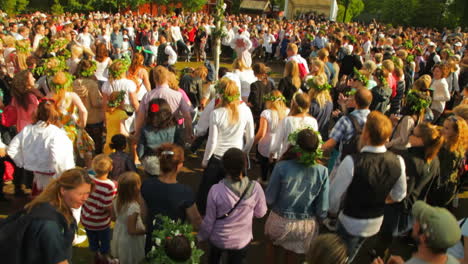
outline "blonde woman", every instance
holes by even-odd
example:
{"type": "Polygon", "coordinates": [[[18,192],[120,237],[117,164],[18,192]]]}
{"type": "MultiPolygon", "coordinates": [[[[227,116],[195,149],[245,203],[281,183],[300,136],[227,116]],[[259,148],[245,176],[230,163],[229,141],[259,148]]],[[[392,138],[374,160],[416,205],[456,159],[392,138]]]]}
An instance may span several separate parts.
{"type": "Polygon", "coordinates": [[[311,99],[311,104],[309,113],[317,119],[318,125],[318,130],[324,139],[328,139],[328,123],[330,119],[333,108],[333,102],[330,93],[331,85],[329,85],[324,77],[320,75],[313,78],[308,81],[307,84],[309,87],[309,91],[308,93],[311,99]]]}
{"type": "Polygon", "coordinates": [[[245,62],[243,60],[238,58],[239,59],[234,60],[233,65],[233,73],[239,77],[241,84],[241,97],[243,101],[247,102],[250,94],[250,85],[256,81],[257,81],[257,77],[256,77],[252,68],[248,67],[247,66],[245,62]]]}
{"type": "Polygon", "coordinates": [[[15,68],[16,72],[17,72],[28,69],[27,60],[27,58],[31,56],[31,51],[30,42],[27,40],[21,40],[16,42],[16,52],[13,53],[16,54],[16,58],[14,60],[15,68]]]}
{"type": "Polygon", "coordinates": [[[242,150],[247,154],[250,150],[253,144],[254,138],[254,125],[252,113],[249,107],[244,103],[241,100],[238,88],[234,81],[224,78],[219,81],[218,88],[220,101],[216,104],[215,109],[211,114],[210,119],[209,133],[205,153],[203,158],[202,165],[205,169],[203,178],[199,189],[197,201],[201,214],[205,213],[207,195],[209,190],[213,184],[215,184],[224,177],[224,175],[221,163],[221,158],[228,149],[233,148],[237,148],[242,150]]]}
{"type": "Polygon", "coordinates": [[[137,86],[136,91],[137,99],[140,101],[146,93],[150,91],[151,87],[149,79],[149,75],[147,70],[143,64],[144,60],[144,56],[140,53],[135,53],[127,74],[127,77],[135,82],[137,86]]]}
{"type": "Polygon", "coordinates": [[[71,47],[71,57],[68,59],[67,59],[66,63],[69,69],[69,73],[73,75],[77,72],[76,71],[78,65],[82,58],[83,54],[83,48],[82,48],[79,46],[75,45],[71,47]]]}
{"type": "Polygon", "coordinates": [[[299,129],[304,128],[311,128],[315,131],[318,131],[318,124],[316,119],[309,114],[310,104],[310,97],[305,93],[296,93],[293,98],[291,105],[291,110],[288,116],[281,121],[277,133],[278,133],[273,144],[270,150],[270,158],[277,157],[281,157],[288,149],[290,145],[288,138],[289,134],[299,129]]]}
{"type": "MultiPolygon", "coordinates": [[[[258,151],[260,158],[262,182],[263,184],[267,184],[267,180],[275,164],[269,161],[269,155],[272,144],[275,140],[277,130],[280,122],[288,115],[289,111],[285,103],[286,100],[279,90],[273,90],[270,94],[266,95],[264,99],[266,109],[261,112],[259,126],[257,134],[256,133],[254,144],[258,144],[258,151]]],[[[273,157],[273,159],[277,159],[279,157],[273,157]]]]}
{"type": "Polygon", "coordinates": [[[286,63],[284,71],[283,77],[279,82],[278,90],[282,93],[285,98],[287,102],[290,102],[293,96],[296,92],[300,91],[301,85],[301,79],[299,69],[299,67],[296,61],[292,60],[286,63]]]}
{"type": "Polygon", "coordinates": [[[310,72],[306,78],[307,80],[307,77],[311,77],[320,76],[325,78],[326,81],[328,78],[325,72],[325,63],[320,60],[316,58],[315,58],[311,60],[310,67],[310,72]]]}

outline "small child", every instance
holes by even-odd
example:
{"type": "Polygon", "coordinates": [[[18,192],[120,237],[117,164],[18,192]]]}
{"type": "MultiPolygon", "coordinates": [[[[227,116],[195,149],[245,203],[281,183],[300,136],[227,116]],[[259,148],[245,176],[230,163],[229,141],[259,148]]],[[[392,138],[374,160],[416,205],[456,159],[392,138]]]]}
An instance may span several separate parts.
{"type": "Polygon", "coordinates": [[[110,142],[113,136],[117,134],[122,134],[126,133],[125,124],[126,120],[130,117],[124,109],[124,98],[125,94],[124,90],[119,92],[114,92],[110,95],[105,114],[105,119],[107,131],[106,136],[106,143],[104,147],[104,153],[109,155],[112,151],[110,147],[110,142]]]}
{"type": "Polygon", "coordinates": [[[85,228],[88,238],[90,250],[95,253],[95,263],[115,263],[110,254],[110,236],[111,208],[112,202],[116,194],[117,190],[116,184],[108,178],[109,173],[112,169],[112,160],[107,154],[100,154],[95,157],[92,162],[92,167],[96,174],[96,175],[93,179],[95,186],[88,199],[83,206],[81,213],[81,217],[82,223],[85,228]]]}
{"type": "Polygon", "coordinates": [[[136,167],[129,154],[125,152],[127,145],[127,138],[121,134],[117,134],[112,137],[110,145],[110,148],[115,151],[108,156],[111,158],[114,165],[112,170],[109,176],[112,180],[117,181],[120,175],[125,172],[129,171],[136,172],[136,167]]]}
{"type": "Polygon", "coordinates": [[[119,184],[119,192],[116,199],[113,203],[113,207],[112,207],[116,221],[113,233],[113,238],[111,244],[111,251],[113,255],[118,258],[120,264],[129,264],[138,263],[145,258],[144,248],[145,242],[145,228],[142,221],[141,216],[140,204],[138,203],[141,184],[140,178],[138,174],[133,172],[126,172],[119,177],[118,186],[119,184]]]}

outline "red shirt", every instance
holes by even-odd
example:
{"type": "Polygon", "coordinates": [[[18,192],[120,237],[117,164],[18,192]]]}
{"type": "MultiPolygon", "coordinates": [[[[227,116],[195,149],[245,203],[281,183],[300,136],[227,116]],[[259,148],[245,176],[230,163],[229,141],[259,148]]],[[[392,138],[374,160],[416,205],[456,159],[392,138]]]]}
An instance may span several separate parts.
{"type": "Polygon", "coordinates": [[[108,179],[106,180],[93,179],[95,185],[94,189],[85,203],[82,208],[81,215],[81,220],[84,227],[89,230],[102,230],[107,228],[110,224],[110,217],[109,208],[112,204],[114,198],[117,192],[117,188],[115,183],[111,180],[108,179]]]}

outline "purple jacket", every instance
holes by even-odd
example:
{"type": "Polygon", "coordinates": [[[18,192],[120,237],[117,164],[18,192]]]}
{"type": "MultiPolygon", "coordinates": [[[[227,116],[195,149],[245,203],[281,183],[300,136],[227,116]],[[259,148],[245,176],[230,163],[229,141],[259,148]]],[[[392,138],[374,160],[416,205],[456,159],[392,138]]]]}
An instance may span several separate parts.
{"type": "Polygon", "coordinates": [[[198,234],[198,240],[203,241],[209,239],[216,247],[224,249],[241,249],[248,245],[253,238],[252,229],[253,217],[260,218],[266,214],[267,210],[265,195],[263,190],[259,183],[255,181],[251,196],[245,197],[233,212],[226,218],[218,220],[215,219],[230,211],[240,197],[233,192],[222,182],[216,184],[210,189],[208,197],[206,213],[198,234]]]}

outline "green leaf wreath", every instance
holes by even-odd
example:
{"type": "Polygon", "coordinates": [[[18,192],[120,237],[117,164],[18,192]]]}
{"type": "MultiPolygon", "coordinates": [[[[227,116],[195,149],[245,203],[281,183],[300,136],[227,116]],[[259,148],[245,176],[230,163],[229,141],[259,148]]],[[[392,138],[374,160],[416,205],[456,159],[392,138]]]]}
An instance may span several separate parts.
{"type": "Polygon", "coordinates": [[[85,77],[89,77],[93,76],[97,68],[97,64],[96,61],[92,60],[91,59],[91,64],[92,64],[88,69],[84,70],[82,70],[79,74],[80,76],[85,77]]]}
{"type": "Polygon", "coordinates": [[[425,99],[420,96],[419,97],[419,92],[414,90],[410,90],[410,91],[407,95],[406,100],[406,104],[411,106],[411,110],[415,111],[416,112],[420,112],[425,109],[427,109],[430,105],[431,104],[430,100],[425,99]]]}
{"type": "Polygon", "coordinates": [[[195,234],[191,225],[182,223],[181,220],[175,221],[166,216],[157,215],[155,220],[153,221],[153,225],[155,225],[157,220],[161,227],[160,229],[156,229],[153,231],[152,238],[155,244],[147,255],[148,260],[149,258],[149,263],[162,264],[181,264],[181,262],[176,262],[168,257],[165,252],[164,244],[167,239],[171,239],[176,236],[185,236],[188,240],[190,244],[192,253],[191,258],[182,264],[197,264],[201,263],[201,258],[205,253],[195,245],[196,238],[195,234]]]}
{"type": "Polygon", "coordinates": [[[115,93],[118,93],[113,99],[108,101],[107,106],[110,108],[115,108],[120,106],[124,100],[126,93],[126,91],[120,91],[115,93]]]}
{"type": "Polygon", "coordinates": [[[306,127],[297,130],[290,134],[289,134],[288,138],[288,142],[291,144],[293,152],[297,153],[298,161],[302,164],[308,167],[311,167],[318,164],[318,162],[322,157],[323,159],[323,151],[321,147],[323,143],[321,136],[319,132],[310,127],[306,127]],[[317,134],[319,140],[319,144],[317,148],[314,152],[307,151],[301,148],[300,147],[297,143],[298,137],[299,132],[303,130],[306,129],[313,131],[316,135],[317,134]]]}
{"type": "Polygon", "coordinates": [[[314,78],[308,78],[306,81],[306,83],[307,87],[312,88],[315,90],[320,91],[330,90],[333,87],[327,82],[326,82],[322,85],[318,85],[314,80],[314,78]]]}
{"type": "Polygon", "coordinates": [[[369,81],[369,79],[367,77],[360,73],[358,69],[356,68],[353,69],[354,75],[354,79],[360,81],[365,86],[367,86],[369,81]]]}
{"type": "Polygon", "coordinates": [[[123,73],[127,72],[130,66],[131,62],[130,60],[126,59],[118,59],[114,61],[113,61],[112,65],[113,64],[120,62],[122,63],[122,67],[118,68],[120,69],[115,70],[114,71],[112,67],[109,67],[109,75],[114,79],[116,79],[120,77],[123,73]]]}
{"type": "Polygon", "coordinates": [[[71,91],[72,91],[73,86],[74,76],[72,75],[68,72],[65,71],[63,72],[66,78],[66,82],[63,84],[59,84],[52,82],[54,81],[50,82],[50,85],[54,92],[57,93],[62,90],[71,91]]]}
{"type": "Polygon", "coordinates": [[[282,95],[278,96],[274,96],[274,95],[270,93],[268,94],[263,96],[263,100],[266,102],[267,101],[273,102],[277,101],[281,101],[286,102],[286,98],[282,95]]]}

